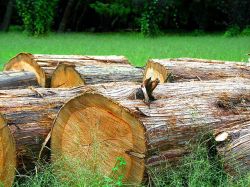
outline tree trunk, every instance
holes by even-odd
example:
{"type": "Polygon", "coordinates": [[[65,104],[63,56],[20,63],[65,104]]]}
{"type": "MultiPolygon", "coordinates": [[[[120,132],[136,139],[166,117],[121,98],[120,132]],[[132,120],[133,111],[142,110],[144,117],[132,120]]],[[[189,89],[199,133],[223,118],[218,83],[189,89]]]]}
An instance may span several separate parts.
{"type": "Polygon", "coordinates": [[[241,63],[229,62],[213,60],[200,59],[182,58],[178,58],[176,59],[164,59],[160,60],[156,59],[149,60],[146,66],[144,76],[144,80],[150,77],[154,79],[158,78],[161,83],[166,82],[182,82],[196,80],[194,81],[209,80],[215,80],[219,79],[235,77],[239,77],[250,78],[250,68],[247,64],[241,63]]]}
{"type": "Polygon", "coordinates": [[[26,88],[30,86],[38,87],[38,83],[35,74],[31,72],[20,72],[10,71],[6,71],[4,72],[0,72],[0,88],[1,90],[8,89],[17,89],[26,88]]]}
{"type": "Polygon", "coordinates": [[[4,16],[3,21],[1,25],[0,30],[7,31],[8,31],[11,20],[12,13],[13,7],[13,0],[9,0],[7,6],[6,11],[4,16]]]}
{"type": "Polygon", "coordinates": [[[40,86],[45,87],[50,87],[51,77],[54,71],[59,64],[68,64],[74,66],[80,66],[103,63],[116,63],[127,64],[129,63],[127,59],[123,56],[93,56],[71,55],[47,55],[37,54],[33,55],[29,53],[20,53],[14,57],[6,64],[5,63],[4,70],[7,71],[13,70],[22,71],[29,71],[35,73],[38,82],[40,86]]]}
{"type": "Polygon", "coordinates": [[[85,84],[89,85],[105,83],[112,82],[123,82],[127,81],[141,83],[143,78],[143,69],[134,67],[128,64],[106,63],[97,63],[75,68],[71,66],[63,64],[59,65],[52,75],[51,82],[51,88],[67,88],[79,86],[85,84]]]}
{"type": "MultiPolygon", "coordinates": [[[[250,96],[250,87],[249,80],[239,78],[229,80],[217,81],[191,82],[159,85],[155,90],[154,95],[155,100],[148,103],[139,99],[141,88],[130,83],[117,83],[101,86],[94,86],[99,93],[93,92],[89,92],[72,99],[63,106],[55,120],[52,132],[52,140],[51,144],[53,161],[63,157],[69,158],[71,157],[84,163],[95,163],[93,170],[97,169],[107,175],[112,175],[112,168],[116,166],[117,162],[117,157],[123,157],[126,161],[126,167],[124,171],[125,180],[134,183],[140,183],[144,177],[144,173],[151,166],[156,166],[167,162],[174,163],[191,151],[189,144],[195,143],[199,137],[209,132],[217,136],[224,132],[230,135],[222,141],[227,142],[231,142],[232,147],[227,147],[225,142],[227,154],[233,154],[234,159],[227,159],[227,167],[234,171],[235,166],[240,166],[249,158],[250,152],[249,146],[250,142],[249,137],[241,133],[242,127],[249,130],[250,124],[250,112],[249,108],[250,96]],[[242,154],[235,154],[236,148],[241,149],[241,147],[245,148],[239,152],[242,154]],[[237,142],[244,139],[244,147],[237,142]]],[[[245,169],[249,170],[249,163],[247,161],[245,169]]]]}
{"type": "Polygon", "coordinates": [[[66,7],[61,21],[58,29],[58,32],[64,32],[66,28],[66,26],[68,22],[69,18],[70,20],[71,11],[73,7],[75,1],[73,0],[69,0],[66,7]]]}

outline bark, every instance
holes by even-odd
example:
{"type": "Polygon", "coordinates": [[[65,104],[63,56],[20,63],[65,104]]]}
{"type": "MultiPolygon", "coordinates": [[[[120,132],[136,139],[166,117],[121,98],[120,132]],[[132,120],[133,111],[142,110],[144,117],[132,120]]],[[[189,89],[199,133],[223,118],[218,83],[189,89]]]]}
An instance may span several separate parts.
{"type": "Polygon", "coordinates": [[[127,81],[141,83],[143,78],[143,69],[134,67],[128,64],[108,63],[96,63],[92,64],[74,68],[74,67],[63,64],[59,65],[52,75],[51,84],[51,88],[56,88],[60,87],[62,88],[73,87],[78,86],[84,84],[89,85],[105,83],[112,82],[123,82],[127,81]]]}
{"type": "Polygon", "coordinates": [[[7,31],[8,31],[11,20],[12,13],[13,7],[13,0],[9,0],[7,6],[6,11],[4,16],[2,26],[1,24],[0,30],[7,31]]]}
{"type": "Polygon", "coordinates": [[[148,61],[145,71],[144,75],[144,79],[151,77],[154,79],[158,78],[161,83],[166,82],[183,82],[188,81],[215,80],[219,79],[237,77],[250,78],[250,66],[244,63],[237,62],[231,62],[212,60],[201,59],[181,58],[175,59],[153,59],[148,61]]]}
{"type": "Polygon", "coordinates": [[[22,72],[6,71],[4,72],[0,72],[0,88],[1,90],[8,89],[15,89],[20,88],[18,89],[25,88],[26,88],[30,86],[38,87],[38,83],[35,74],[31,72],[22,72]]]}
{"type": "Polygon", "coordinates": [[[54,127],[52,133],[52,155],[54,160],[61,156],[72,157],[78,159],[83,159],[84,163],[93,161],[92,158],[96,158],[96,152],[90,152],[96,143],[99,148],[98,161],[95,160],[100,170],[107,175],[112,174],[112,169],[117,163],[115,158],[121,156],[125,158],[127,165],[124,175],[127,181],[134,183],[140,183],[144,177],[144,173],[148,167],[161,165],[167,162],[174,163],[190,152],[190,146],[197,142],[198,139],[205,134],[210,133],[216,136],[222,133],[226,133],[230,135],[224,140],[224,147],[232,158],[226,157],[227,171],[231,170],[235,170],[235,166],[240,167],[244,162],[247,166],[241,170],[249,171],[249,162],[250,148],[249,130],[246,135],[241,133],[242,129],[249,129],[250,123],[250,114],[249,110],[250,98],[250,87],[249,80],[238,78],[224,81],[193,82],[159,85],[155,90],[153,95],[156,100],[147,103],[140,99],[135,99],[139,88],[137,85],[115,83],[102,86],[94,86],[99,93],[93,92],[89,92],[72,99],[63,106],[58,115],[54,123],[54,127]],[[231,147],[226,147],[227,142],[233,142],[231,147]],[[244,139],[244,146],[238,143],[244,139]],[[240,149],[239,154],[236,154],[236,149],[240,149]]]}
{"type": "Polygon", "coordinates": [[[21,71],[19,70],[29,71],[35,73],[38,82],[40,86],[45,87],[50,87],[51,79],[52,74],[59,64],[67,64],[78,67],[79,66],[83,66],[98,63],[96,64],[103,63],[116,63],[127,64],[129,63],[127,59],[123,56],[93,56],[71,55],[47,55],[37,54],[33,55],[29,53],[20,53],[14,57],[6,64],[5,63],[4,69],[5,71],[16,70],[21,71]]]}

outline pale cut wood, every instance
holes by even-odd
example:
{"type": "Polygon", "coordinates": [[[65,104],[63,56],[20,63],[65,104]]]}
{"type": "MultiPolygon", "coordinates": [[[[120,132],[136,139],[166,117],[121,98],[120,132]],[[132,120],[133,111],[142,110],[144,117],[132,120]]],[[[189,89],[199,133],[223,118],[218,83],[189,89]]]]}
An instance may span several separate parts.
{"type": "MultiPolygon", "coordinates": [[[[17,166],[17,170],[22,173],[34,169],[35,163],[37,162],[41,146],[50,131],[52,123],[60,108],[64,103],[72,97],[84,92],[86,88],[68,90],[56,89],[34,88],[30,87],[32,88],[26,89],[0,90],[0,111],[6,120],[7,124],[8,125],[15,140],[16,144],[17,166]]],[[[46,149],[41,159],[48,157],[48,150],[46,149]]]]}
{"type": "MultiPolygon", "coordinates": [[[[153,95],[157,99],[148,104],[141,100],[137,99],[135,100],[133,95],[139,86],[129,83],[120,83],[106,84],[103,86],[94,86],[99,92],[89,92],[72,99],[63,106],[58,115],[54,123],[51,146],[52,150],[52,157],[54,161],[61,157],[72,157],[80,160],[86,163],[86,158],[90,163],[95,162],[96,164],[94,168],[99,168],[103,173],[108,174],[112,173],[111,169],[116,163],[114,157],[123,156],[128,164],[125,170],[126,181],[134,183],[140,183],[144,177],[145,168],[162,164],[167,162],[174,163],[190,152],[190,148],[189,144],[196,142],[199,137],[210,132],[216,136],[224,132],[229,133],[230,141],[237,139],[233,135],[237,134],[241,131],[242,127],[249,128],[250,122],[250,85],[248,79],[235,78],[227,80],[177,83],[175,84],[163,84],[158,86],[155,90],[153,95]],[[132,129],[145,127],[145,135],[145,142],[140,130],[135,134],[131,131],[124,132],[123,128],[128,128],[132,129]],[[94,152],[95,144],[99,145],[99,151],[94,152]],[[94,161],[97,153],[99,159],[94,161]],[[117,121],[125,122],[120,125],[117,121]],[[112,155],[111,159],[109,159],[109,155],[112,155]]],[[[248,136],[244,141],[246,142],[240,156],[235,153],[234,149],[227,148],[228,154],[232,154],[235,159],[227,159],[227,171],[235,169],[235,166],[240,166],[245,160],[249,159],[250,151],[249,146],[250,140],[248,136]]],[[[241,147],[236,143],[232,142],[233,147],[241,147]]],[[[249,172],[249,161],[245,169],[249,172]]],[[[223,156],[223,151],[218,152],[223,156]]]]}
{"type": "Polygon", "coordinates": [[[0,115],[0,183],[6,187],[11,187],[14,180],[15,174],[16,159],[15,144],[11,133],[10,130],[7,125],[5,120],[1,114],[0,115]]]}
{"type": "Polygon", "coordinates": [[[24,72],[6,71],[4,72],[0,72],[0,89],[9,89],[26,88],[30,86],[38,87],[39,86],[36,78],[35,74],[31,72],[24,72]]]}
{"type": "Polygon", "coordinates": [[[98,63],[96,64],[103,63],[114,63],[129,64],[128,60],[123,56],[94,56],[72,55],[51,55],[43,54],[45,55],[40,54],[20,53],[16,55],[16,56],[9,60],[9,61],[6,65],[5,63],[4,69],[5,71],[16,70],[29,71],[35,73],[36,76],[38,81],[39,85],[43,87],[50,87],[50,85],[51,77],[54,71],[59,64],[67,64],[75,66],[81,66],[93,64],[98,63]]]}
{"type": "Polygon", "coordinates": [[[141,83],[143,78],[143,69],[135,67],[129,64],[107,63],[96,63],[93,64],[77,67],[70,66],[65,64],[61,64],[57,67],[52,76],[51,83],[51,88],[59,88],[59,87],[63,88],[79,86],[83,84],[89,85],[105,83],[112,82],[125,82],[125,81],[141,83]]]}
{"type": "Polygon", "coordinates": [[[158,78],[161,83],[166,82],[177,82],[194,81],[215,80],[219,79],[237,77],[250,78],[250,66],[245,63],[237,62],[233,62],[213,60],[202,59],[182,58],[178,58],[174,59],[153,59],[149,60],[146,66],[144,74],[144,80],[150,77],[154,79],[158,78]]]}

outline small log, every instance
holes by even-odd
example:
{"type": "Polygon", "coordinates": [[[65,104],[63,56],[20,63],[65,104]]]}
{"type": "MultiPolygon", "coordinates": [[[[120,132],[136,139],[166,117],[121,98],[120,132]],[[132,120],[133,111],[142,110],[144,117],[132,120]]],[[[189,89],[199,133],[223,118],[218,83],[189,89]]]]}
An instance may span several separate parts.
{"type": "Polygon", "coordinates": [[[8,187],[12,186],[12,184],[14,180],[15,174],[16,158],[15,145],[14,140],[10,131],[10,130],[7,125],[5,120],[1,114],[0,115],[0,179],[1,185],[5,185],[3,186],[8,187]]]}
{"type": "MultiPolygon", "coordinates": [[[[235,133],[239,132],[243,123],[245,127],[250,128],[250,87],[249,80],[238,78],[236,79],[213,81],[190,82],[171,84],[163,84],[156,87],[158,82],[144,82],[144,86],[140,87],[130,83],[120,83],[106,84],[103,86],[94,86],[99,92],[89,92],[72,99],[62,107],[53,125],[51,145],[52,153],[52,159],[55,161],[61,157],[72,158],[82,161],[84,163],[95,163],[92,170],[98,170],[107,175],[112,175],[112,168],[117,164],[116,157],[123,157],[126,161],[126,167],[124,171],[125,180],[131,183],[140,183],[143,179],[148,167],[155,166],[169,162],[174,163],[191,151],[188,143],[193,143],[197,141],[198,137],[205,133],[211,132],[215,135],[225,132],[230,134],[231,130],[235,133]],[[149,94],[155,88],[154,94],[149,94]]],[[[227,148],[227,152],[234,154],[236,161],[232,160],[228,160],[230,166],[238,163],[242,163],[244,159],[249,158],[250,152],[249,146],[250,140],[248,136],[245,143],[246,149],[242,150],[240,156],[235,153],[233,149],[227,148]]],[[[241,147],[234,143],[234,147],[241,147]]]]}
{"type": "Polygon", "coordinates": [[[97,63],[116,63],[127,64],[129,63],[127,59],[125,57],[121,56],[93,56],[71,55],[51,55],[33,54],[35,55],[28,53],[20,53],[13,57],[6,65],[5,63],[4,70],[7,71],[15,70],[22,71],[27,71],[35,73],[36,76],[39,84],[42,87],[50,87],[50,85],[51,77],[54,71],[59,64],[69,64],[75,66],[82,66],[97,63]]]}
{"type": "Polygon", "coordinates": [[[245,122],[243,122],[234,127],[230,129],[231,128],[224,129],[223,127],[221,128],[219,134],[214,138],[217,142],[217,150],[223,161],[225,168],[231,175],[235,175],[238,173],[245,174],[249,173],[250,169],[250,152],[249,148],[250,142],[250,128],[249,121],[245,122]],[[221,137],[220,141],[218,141],[218,137],[221,137]]]}
{"type": "MultiPolygon", "coordinates": [[[[9,127],[14,138],[16,146],[17,164],[17,170],[22,173],[32,170],[35,166],[35,164],[38,160],[40,151],[43,144],[51,129],[51,125],[61,106],[68,100],[72,97],[84,92],[86,88],[67,90],[69,89],[56,89],[34,88],[31,87],[26,89],[0,90],[0,111],[5,119],[7,124],[9,127]]],[[[48,157],[48,152],[46,148],[44,153],[41,157],[41,159],[48,157]]],[[[2,136],[6,134],[2,134],[0,138],[0,143],[2,140],[2,136]]],[[[0,159],[1,161],[6,162],[5,160],[0,159]]],[[[1,142],[0,144],[0,151],[1,149],[1,142]]]]}
{"type": "Polygon", "coordinates": [[[250,67],[246,63],[236,62],[232,62],[213,60],[202,59],[182,58],[178,58],[176,59],[153,59],[149,60],[146,66],[144,76],[144,80],[150,77],[154,80],[154,79],[158,78],[160,81],[160,83],[169,82],[177,82],[209,80],[216,80],[226,78],[241,77],[246,78],[250,78],[250,67]]]}
{"type": "Polygon", "coordinates": [[[20,72],[10,71],[6,71],[4,72],[0,72],[0,89],[9,89],[26,88],[30,86],[34,86],[37,87],[39,86],[36,78],[35,74],[31,72],[20,72]]]}
{"type": "Polygon", "coordinates": [[[75,87],[81,85],[90,85],[103,83],[114,82],[125,82],[125,81],[141,83],[142,82],[143,76],[143,72],[142,68],[133,67],[133,66],[129,64],[107,63],[94,63],[96,64],[87,65],[79,67],[70,66],[66,64],[61,64],[57,67],[52,76],[51,83],[51,88],[64,88],[75,87]]]}

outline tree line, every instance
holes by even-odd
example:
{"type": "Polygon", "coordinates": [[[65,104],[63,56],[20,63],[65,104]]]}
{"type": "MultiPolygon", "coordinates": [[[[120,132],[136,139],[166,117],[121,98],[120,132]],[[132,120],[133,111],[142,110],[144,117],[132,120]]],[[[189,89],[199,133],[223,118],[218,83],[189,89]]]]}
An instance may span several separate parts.
{"type": "Polygon", "coordinates": [[[99,32],[133,30],[134,31],[140,31],[145,35],[154,35],[168,29],[189,30],[216,31],[224,30],[230,27],[235,27],[242,29],[250,25],[250,0],[101,0],[97,1],[91,0],[3,0],[0,4],[0,18],[1,22],[0,29],[7,31],[10,25],[20,25],[31,34],[43,34],[49,31],[65,32],[70,31],[76,32],[83,31],[99,32]]]}

